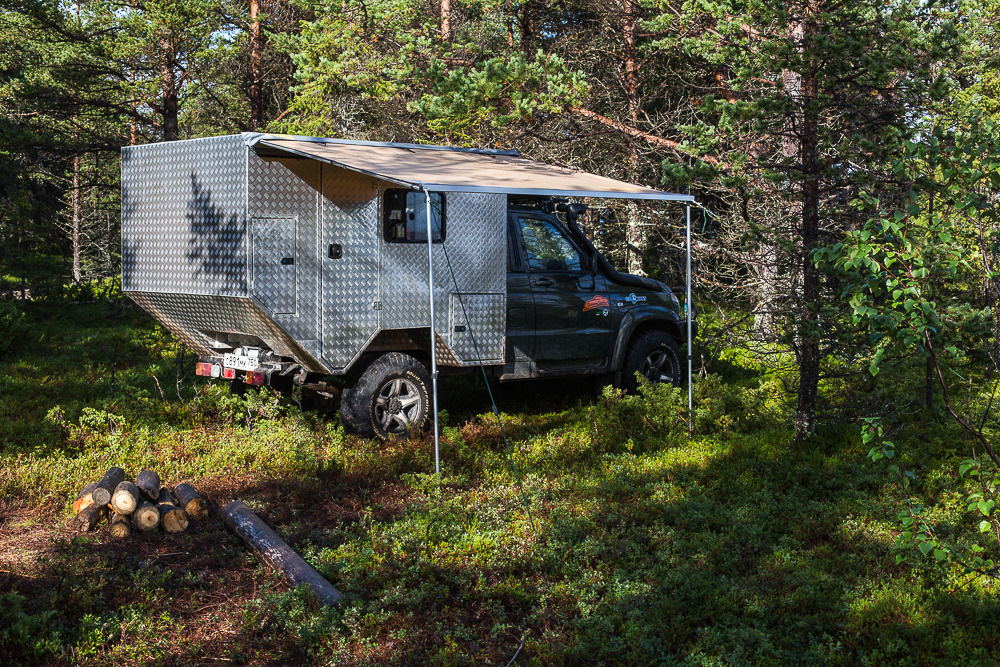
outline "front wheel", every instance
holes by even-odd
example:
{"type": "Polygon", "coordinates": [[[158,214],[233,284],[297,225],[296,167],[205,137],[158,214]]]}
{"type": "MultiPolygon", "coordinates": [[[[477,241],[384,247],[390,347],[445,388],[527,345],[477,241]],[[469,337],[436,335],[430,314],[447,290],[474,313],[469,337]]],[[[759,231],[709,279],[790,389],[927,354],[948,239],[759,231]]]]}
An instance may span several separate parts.
{"type": "Polygon", "coordinates": [[[680,350],[674,338],[665,332],[657,330],[650,330],[638,334],[630,344],[625,356],[622,368],[622,388],[631,393],[635,393],[637,389],[636,371],[654,383],[665,382],[681,387],[683,379],[680,350]]]}
{"type": "Polygon", "coordinates": [[[384,441],[422,430],[426,425],[431,411],[430,382],[429,374],[423,364],[409,355],[394,352],[381,355],[367,367],[355,383],[344,390],[341,400],[341,415],[344,422],[363,437],[377,437],[384,441]]]}

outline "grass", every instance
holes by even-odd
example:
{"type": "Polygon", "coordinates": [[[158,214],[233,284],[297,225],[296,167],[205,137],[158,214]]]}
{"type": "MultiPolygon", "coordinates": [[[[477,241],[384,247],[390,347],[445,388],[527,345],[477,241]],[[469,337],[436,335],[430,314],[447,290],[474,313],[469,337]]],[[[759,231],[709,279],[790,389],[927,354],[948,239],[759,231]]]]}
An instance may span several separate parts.
{"type": "MultiPolygon", "coordinates": [[[[387,445],[353,438],[330,416],[302,411],[293,400],[264,393],[237,399],[191,376],[192,359],[161,329],[127,306],[62,302],[29,304],[22,341],[0,364],[0,662],[7,664],[439,664],[546,664],[981,664],[996,663],[1000,633],[996,583],[926,561],[897,564],[893,556],[900,496],[882,468],[867,461],[854,424],[830,422],[806,444],[792,444],[781,383],[735,353],[724,359],[725,377],[711,376],[697,384],[697,437],[686,439],[681,394],[663,387],[634,398],[547,383],[499,388],[498,397],[511,447],[510,460],[481,383],[467,376],[442,382],[442,405],[449,410],[442,438],[443,477],[438,487],[428,438],[387,445]],[[169,482],[192,480],[217,505],[241,498],[346,596],[345,605],[324,609],[268,572],[213,518],[178,536],[148,535],[116,543],[104,532],[78,537],[64,529],[75,490],[116,463],[131,473],[152,466],[169,482]],[[524,491],[510,474],[514,462],[524,491]]],[[[896,439],[943,531],[977,540],[961,507],[963,487],[951,471],[964,443],[947,421],[924,415],[900,426],[896,439]]]]}

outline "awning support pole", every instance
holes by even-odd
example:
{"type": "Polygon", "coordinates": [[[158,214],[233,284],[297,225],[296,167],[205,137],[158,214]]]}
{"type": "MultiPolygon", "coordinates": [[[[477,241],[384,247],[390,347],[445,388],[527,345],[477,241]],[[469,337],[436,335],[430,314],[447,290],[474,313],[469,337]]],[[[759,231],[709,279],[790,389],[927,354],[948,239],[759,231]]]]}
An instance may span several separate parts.
{"type": "Polygon", "coordinates": [[[692,251],[691,234],[691,207],[689,203],[686,207],[686,290],[685,301],[687,336],[687,354],[688,404],[688,424],[689,438],[693,433],[693,353],[692,330],[692,313],[691,260],[692,251]]]}
{"type": "Polygon", "coordinates": [[[425,213],[427,233],[428,261],[428,274],[430,326],[431,373],[433,398],[431,407],[433,411],[435,470],[440,485],[439,426],[437,404],[438,400],[437,383],[438,375],[436,353],[435,304],[434,292],[433,247],[433,240],[430,193],[427,189],[423,188],[425,196],[425,213]]]}

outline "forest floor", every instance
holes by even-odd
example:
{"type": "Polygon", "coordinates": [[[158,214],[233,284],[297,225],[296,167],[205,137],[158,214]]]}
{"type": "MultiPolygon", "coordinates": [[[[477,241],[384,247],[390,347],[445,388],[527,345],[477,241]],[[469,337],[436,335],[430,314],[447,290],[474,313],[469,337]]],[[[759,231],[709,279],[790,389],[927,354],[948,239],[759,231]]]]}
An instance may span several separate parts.
{"type": "MultiPolygon", "coordinates": [[[[895,561],[901,494],[883,468],[870,462],[851,419],[827,420],[809,443],[793,443],[782,379],[736,358],[714,363],[718,372],[696,382],[695,438],[686,437],[686,393],[660,386],[634,398],[560,382],[497,388],[502,431],[481,381],[462,376],[442,382],[442,478],[435,478],[430,436],[385,445],[347,435],[337,419],[266,391],[230,398],[222,385],[192,377],[193,357],[147,318],[121,303],[32,305],[20,350],[0,362],[0,664],[102,665],[469,664],[591,664],[994,664],[1000,656],[1000,586],[931,559],[895,561]],[[118,542],[104,529],[82,535],[68,530],[74,493],[110,466],[157,469],[166,485],[188,480],[204,493],[214,509],[235,498],[243,501],[346,596],[344,605],[322,608],[304,590],[290,590],[225,529],[214,512],[179,535],[143,534],[118,542]]],[[[964,489],[951,464],[962,437],[936,415],[916,415],[896,443],[920,478],[920,491],[941,531],[978,540],[961,507],[964,489]]],[[[825,394],[858,396],[866,387],[827,387],[825,394]]]]}

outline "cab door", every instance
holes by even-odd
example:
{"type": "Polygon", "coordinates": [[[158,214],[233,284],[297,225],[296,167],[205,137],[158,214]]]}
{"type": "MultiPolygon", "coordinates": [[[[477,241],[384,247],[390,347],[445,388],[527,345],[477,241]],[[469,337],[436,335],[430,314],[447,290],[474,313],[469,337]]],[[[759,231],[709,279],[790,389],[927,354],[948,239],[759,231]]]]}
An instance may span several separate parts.
{"type": "Polygon", "coordinates": [[[610,299],[603,276],[594,276],[584,265],[582,254],[555,220],[541,214],[515,213],[512,220],[521,249],[527,285],[531,293],[534,309],[534,358],[539,371],[599,369],[607,366],[612,342],[612,323],[610,299]]]}

